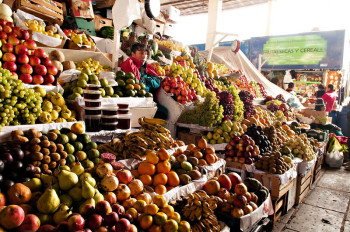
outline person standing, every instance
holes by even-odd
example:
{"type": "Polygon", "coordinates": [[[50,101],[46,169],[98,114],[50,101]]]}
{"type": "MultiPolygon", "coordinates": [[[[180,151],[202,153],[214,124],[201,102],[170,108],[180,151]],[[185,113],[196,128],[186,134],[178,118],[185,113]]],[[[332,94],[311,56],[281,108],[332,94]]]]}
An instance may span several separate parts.
{"type": "Polygon", "coordinates": [[[334,86],[331,84],[330,83],[327,87],[327,92],[323,94],[322,98],[326,104],[326,111],[330,113],[334,110],[336,109],[336,99],[337,95],[334,90],[334,86]]]}
{"type": "Polygon", "coordinates": [[[316,98],[320,98],[324,95],[326,91],[325,90],[325,86],[321,84],[319,84],[318,87],[318,91],[315,93],[316,97],[316,98]]]}

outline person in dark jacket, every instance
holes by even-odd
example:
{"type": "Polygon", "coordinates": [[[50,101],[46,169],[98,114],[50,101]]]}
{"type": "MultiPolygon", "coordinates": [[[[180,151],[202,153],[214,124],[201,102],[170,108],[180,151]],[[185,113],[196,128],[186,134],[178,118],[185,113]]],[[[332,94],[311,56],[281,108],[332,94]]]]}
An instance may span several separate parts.
{"type": "Polygon", "coordinates": [[[325,86],[321,84],[319,84],[318,87],[318,91],[315,93],[316,97],[316,98],[320,98],[326,93],[325,88],[325,86]]]}

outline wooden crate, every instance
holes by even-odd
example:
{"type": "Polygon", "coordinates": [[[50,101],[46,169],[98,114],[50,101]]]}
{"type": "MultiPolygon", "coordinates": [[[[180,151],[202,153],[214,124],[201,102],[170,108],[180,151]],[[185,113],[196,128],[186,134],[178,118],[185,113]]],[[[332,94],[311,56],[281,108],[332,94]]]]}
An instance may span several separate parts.
{"type": "Polygon", "coordinates": [[[275,175],[267,173],[254,173],[254,178],[261,182],[266,188],[270,190],[270,192],[272,200],[277,200],[279,199],[287,193],[293,186],[293,179],[289,180],[286,184],[282,185],[281,185],[279,177],[275,175]]]}
{"type": "Polygon", "coordinates": [[[319,156],[318,156],[317,160],[315,164],[313,175],[313,179],[312,183],[313,183],[318,180],[319,176],[320,177],[322,166],[324,162],[324,154],[323,154],[319,156]]]}
{"type": "Polygon", "coordinates": [[[227,161],[226,164],[226,170],[229,171],[233,171],[239,173],[242,179],[243,180],[247,178],[249,174],[249,173],[245,165],[246,164],[244,164],[237,162],[231,162],[227,161]]]}
{"type": "Polygon", "coordinates": [[[270,221],[270,226],[273,228],[282,215],[286,214],[287,210],[288,198],[288,190],[286,193],[279,198],[275,200],[272,200],[274,210],[274,214],[270,216],[269,215],[270,221]]]}
{"type": "Polygon", "coordinates": [[[296,198],[295,205],[296,205],[300,204],[305,197],[309,191],[313,180],[314,167],[303,177],[299,176],[298,175],[297,180],[296,198]]]}
{"type": "Polygon", "coordinates": [[[61,3],[55,2],[57,6],[51,5],[51,4],[41,0],[17,0],[16,3],[16,9],[18,9],[36,16],[46,21],[50,22],[55,23],[61,26],[63,23],[63,8],[61,3]]]}

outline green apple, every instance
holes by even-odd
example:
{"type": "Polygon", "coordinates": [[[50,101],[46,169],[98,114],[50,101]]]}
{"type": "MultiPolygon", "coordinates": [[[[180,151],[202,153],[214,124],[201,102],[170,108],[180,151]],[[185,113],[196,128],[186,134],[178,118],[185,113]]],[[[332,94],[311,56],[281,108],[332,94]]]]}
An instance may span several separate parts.
{"type": "Polygon", "coordinates": [[[79,73],[78,80],[85,80],[87,82],[89,80],[89,76],[85,73],[81,73],[80,75],[79,73]]]}
{"type": "Polygon", "coordinates": [[[49,101],[44,101],[44,104],[43,102],[42,107],[43,111],[50,112],[51,112],[53,108],[53,104],[49,101]]]}

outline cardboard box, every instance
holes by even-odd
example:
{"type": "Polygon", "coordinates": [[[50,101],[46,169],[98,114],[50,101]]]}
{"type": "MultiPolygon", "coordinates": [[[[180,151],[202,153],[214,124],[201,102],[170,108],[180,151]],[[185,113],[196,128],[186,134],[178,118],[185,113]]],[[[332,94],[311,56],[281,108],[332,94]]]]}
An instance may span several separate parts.
{"type": "Polygon", "coordinates": [[[111,26],[113,25],[113,21],[111,19],[105,18],[99,15],[95,15],[95,20],[94,18],[95,26],[95,32],[99,32],[102,27],[107,26],[111,26]]]}
{"type": "Polygon", "coordinates": [[[92,19],[94,18],[94,14],[92,4],[90,0],[71,0],[71,8],[73,16],[76,17],[92,19]]]}

